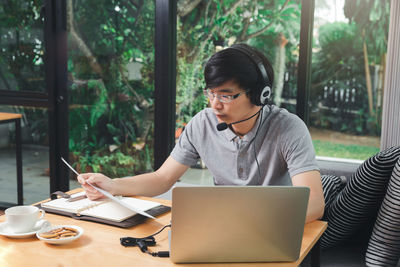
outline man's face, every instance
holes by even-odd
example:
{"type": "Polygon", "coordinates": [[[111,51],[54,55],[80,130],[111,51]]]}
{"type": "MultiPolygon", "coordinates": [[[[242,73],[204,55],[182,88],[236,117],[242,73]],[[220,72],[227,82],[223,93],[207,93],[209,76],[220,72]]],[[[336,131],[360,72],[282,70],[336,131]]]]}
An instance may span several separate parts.
{"type": "Polygon", "coordinates": [[[219,122],[223,122],[230,123],[238,121],[249,117],[259,110],[250,100],[246,94],[244,89],[240,88],[238,84],[232,81],[228,81],[220,86],[211,89],[209,92],[214,94],[214,96],[209,97],[211,107],[216,115],[219,122]],[[237,98],[232,99],[229,103],[225,103],[220,100],[226,98],[225,96],[233,96],[237,98]]]}

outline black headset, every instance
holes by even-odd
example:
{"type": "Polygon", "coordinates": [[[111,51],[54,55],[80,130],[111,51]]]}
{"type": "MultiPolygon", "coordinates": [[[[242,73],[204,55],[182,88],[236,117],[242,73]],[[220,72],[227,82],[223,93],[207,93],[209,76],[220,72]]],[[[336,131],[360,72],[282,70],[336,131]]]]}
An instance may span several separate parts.
{"type": "Polygon", "coordinates": [[[257,88],[252,90],[250,94],[250,99],[252,103],[258,106],[263,106],[267,104],[271,95],[272,85],[271,81],[265,68],[263,61],[252,49],[240,44],[235,44],[228,48],[238,51],[245,55],[256,65],[257,69],[263,80],[263,84],[257,88]]]}

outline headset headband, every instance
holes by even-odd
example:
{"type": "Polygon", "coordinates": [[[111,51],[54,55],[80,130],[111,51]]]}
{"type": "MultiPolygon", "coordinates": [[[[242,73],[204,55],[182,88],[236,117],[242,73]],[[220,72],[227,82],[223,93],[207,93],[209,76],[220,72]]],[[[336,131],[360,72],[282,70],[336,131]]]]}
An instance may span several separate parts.
{"type": "Polygon", "coordinates": [[[269,99],[269,97],[271,93],[271,89],[272,85],[267,72],[265,68],[264,64],[261,58],[251,49],[246,47],[239,44],[235,44],[230,47],[230,48],[238,51],[244,54],[256,65],[259,72],[262,78],[264,83],[257,93],[257,95],[254,99],[254,104],[259,105],[265,105],[269,99]]]}

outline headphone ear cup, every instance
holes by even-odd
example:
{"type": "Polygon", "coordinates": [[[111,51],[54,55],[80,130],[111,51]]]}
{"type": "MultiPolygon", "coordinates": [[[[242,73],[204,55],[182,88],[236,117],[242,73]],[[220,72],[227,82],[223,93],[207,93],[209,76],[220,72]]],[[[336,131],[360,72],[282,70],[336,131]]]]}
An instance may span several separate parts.
{"type": "Polygon", "coordinates": [[[261,105],[265,105],[267,104],[271,94],[271,87],[267,85],[268,86],[265,86],[260,95],[260,101],[261,105]]]}

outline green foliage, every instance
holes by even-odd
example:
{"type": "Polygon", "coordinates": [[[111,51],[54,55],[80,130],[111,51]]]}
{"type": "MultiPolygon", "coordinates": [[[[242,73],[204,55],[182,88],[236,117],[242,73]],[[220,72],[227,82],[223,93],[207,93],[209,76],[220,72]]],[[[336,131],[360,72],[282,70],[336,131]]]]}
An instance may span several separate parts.
{"type": "Polygon", "coordinates": [[[74,18],[73,25],[69,25],[70,36],[69,43],[68,71],[71,78],[70,95],[70,150],[75,156],[77,163],[93,171],[101,171],[111,176],[118,176],[131,175],[142,172],[152,161],[152,157],[142,155],[152,155],[152,116],[153,108],[152,93],[154,89],[153,81],[154,65],[153,45],[154,23],[154,2],[134,1],[119,1],[93,0],[81,1],[75,0],[71,9],[67,7],[67,15],[74,18]],[[129,79],[129,70],[127,66],[132,63],[136,63],[141,68],[135,72],[142,78],[129,79]],[[139,150],[129,149],[130,145],[139,141],[145,142],[145,146],[139,150]],[[118,149],[111,152],[109,148],[114,146],[118,149]],[[141,163],[139,158],[148,162],[141,163]],[[92,12],[95,5],[97,12],[92,12]]]}
{"type": "Polygon", "coordinates": [[[94,153],[85,153],[75,152],[71,155],[74,162],[74,167],[81,172],[100,172],[110,177],[121,177],[130,176],[148,171],[151,171],[151,167],[148,163],[150,160],[149,148],[147,145],[144,150],[139,150],[128,144],[124,144],[121,149],[111,152],[107,150],[99,150],[94,153]]]}
{"type": "Polygon", "coordinates": [[[335,23],[330,23],[322,25],[319,29],[319,36],[318,40],[321,48],[321,50],[328,51],[334,55],[339,55],[344,52],[346,53],[346,51],[342,51],[344,47],[355,49],[353,48],[360,49],[361,45],[359,41],[356,48],[354,44],[355,34],[355,30],[356,24],[350,24],[342,22],[333,22],[335,23]]]}
{"type": "Polygon", "coordinates": [[[14,1],[2,1],[0,6],[0,88],[4,90],[15,91],[45,92],[44,65],[44,45],[43,32],[44,22],[40,14],[43,1],[34,1],[16,0],[14,1]]]}
{"type": "MultiPolygon", "coordinates": [[[[310,96],[313,113],[310,116],[310,125],[334,130],[363,135],[380,135],[381,104],[377,102],[381,97],[378,90],[373,90],[373,114],[369,111],[364,60],[364,42],[367,50],[370,73],[374,75],[374,66],[385,67],[380,65],[384,53],[386,53],[389,11],[389,1],[383,1],[373,0],[369,1],[347,0],[345,7],[345,14],[350,19],[350,23],[337,22],[324,24],[318,29],[319,37],[314,48],[317,52],[313,55],[312,86],[310,96]],[[347,101],[338,102],[336,97],[325,98],[327,93],[332,95],[336,91],[344,94],[351,94],[347,101]],[[336,110],[325,111],[320,108],[321,104],[327,106],[334,105],[336,110]]],[[[376,75],[371,79],[380,79],[376,75]]]]}
{"type": "Polygon", "coordinates": [[[368,48],[377,52],[371,55],[371,60],[379,63],[381,59],[380,55],[386,52],[387,44],[387,34],[389,26],[390,2],[389,0],[345,0],[344,12],[345,16],[352,22],[356,23],[359,35],[365,35],[366,40],[371,40],[368,44],[368,48]]]}
{"type": "Polygon", "coordinates": [[[364,75],[363,66],[358,63],[363,61],[362,44],[357,38],[355,30],[356,28],[354,24],[348,24],[340,22],[326,24],[320,27],[318,40],[319,46],[319,50],[313,58],[313,81],[321,83],[326,83],[335,78],[344,82],[345,80],[354,78],[363,79],[364,75]],[[352,76],[347,75],[351,72],[352,76]]]}

